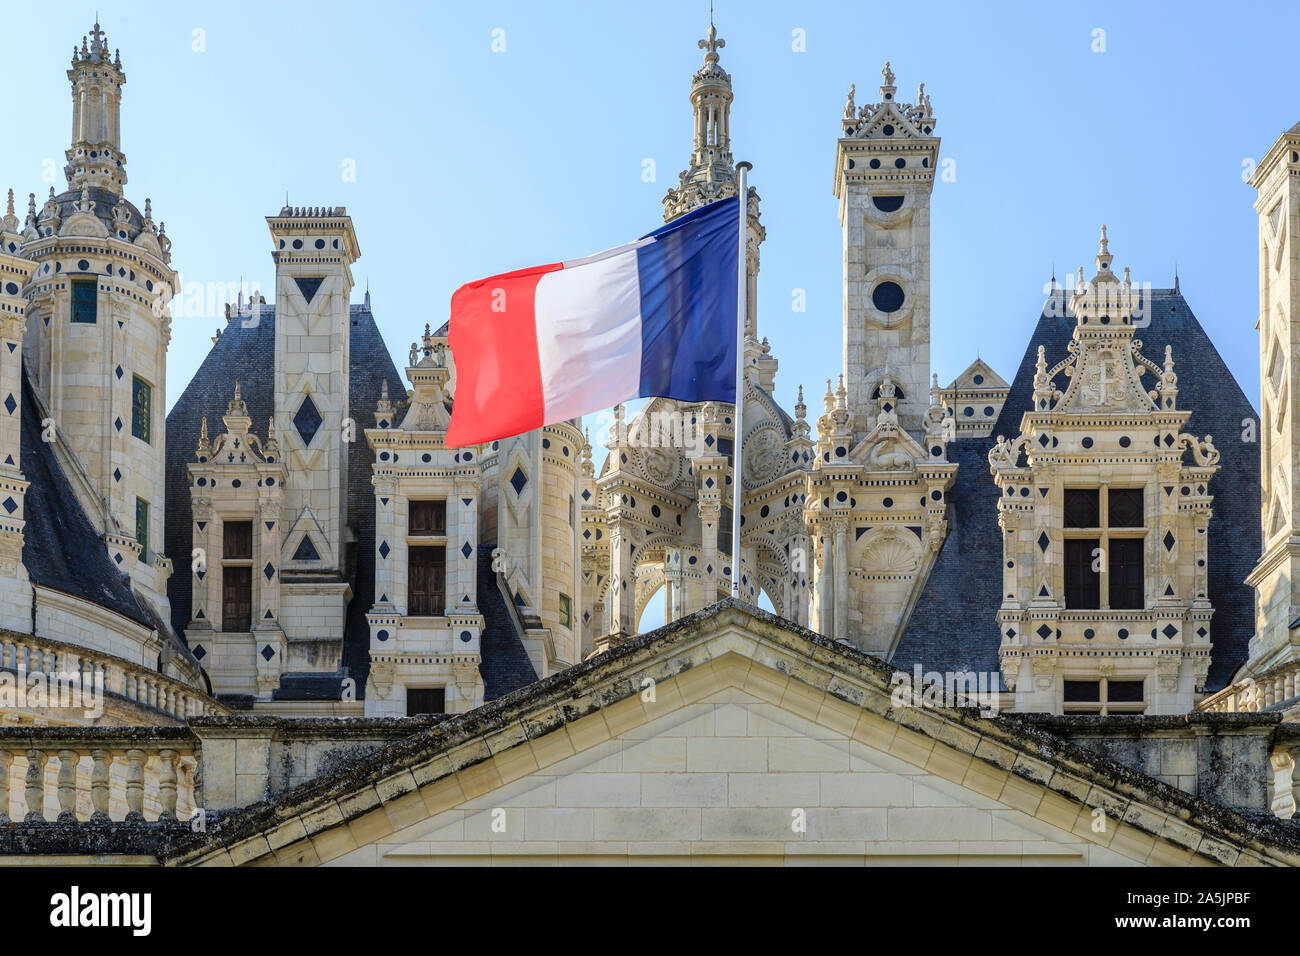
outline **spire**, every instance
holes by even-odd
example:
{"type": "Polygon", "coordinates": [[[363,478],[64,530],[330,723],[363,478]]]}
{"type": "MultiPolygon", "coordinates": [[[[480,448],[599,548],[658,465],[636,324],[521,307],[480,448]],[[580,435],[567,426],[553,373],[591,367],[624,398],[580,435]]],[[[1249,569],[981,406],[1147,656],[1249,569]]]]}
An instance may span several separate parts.
{"type": "Polygon", "coordinates": [[[88,40],[85,36],[79,51],[75,48],[67,78],[72,83],[73,114],[71,147],[65,151],[66,160],[65,173],[70,188],[77,189],[85,185],[103,188],[119,195],[126,180],[124,169],[125,157],[120,150],[120,114],[121,88],[126,79],[121,67],[120,55],[110,56],[106,36],[96,21],[88,40]]]}
{"type": "Polygon", "coordinates": [[[730,145],[729,112],[733,97],[730,75],[719,65],[719,50],[725,47],[725,41],[719,38],[716,27],[710,22],[704,39],[698,40],[697,47],[705,52],[703,66],[693,75],[690,95],[693,111],[693,142],[690,166],[679,174],[679,186],[669,190],[664,200],[666,222],[704,204],[734,195],[736,177],[730,145]]]}

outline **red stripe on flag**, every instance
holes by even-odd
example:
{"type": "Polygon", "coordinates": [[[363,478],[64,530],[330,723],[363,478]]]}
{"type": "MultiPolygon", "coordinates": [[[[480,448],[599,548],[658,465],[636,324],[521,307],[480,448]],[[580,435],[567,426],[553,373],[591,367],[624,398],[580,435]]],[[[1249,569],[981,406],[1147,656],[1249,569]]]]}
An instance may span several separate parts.
{"type": "Polygon", "coordinates": [[[562,263],[553,263],[477,280],[460,287],[451,298],[449,342],[457,373],[452,416],[446,439],[448,448],[486,442],[536,429],[544,425],[544,404],[534,306],[537,285],[545,274],[563,269],[562,263]]]}

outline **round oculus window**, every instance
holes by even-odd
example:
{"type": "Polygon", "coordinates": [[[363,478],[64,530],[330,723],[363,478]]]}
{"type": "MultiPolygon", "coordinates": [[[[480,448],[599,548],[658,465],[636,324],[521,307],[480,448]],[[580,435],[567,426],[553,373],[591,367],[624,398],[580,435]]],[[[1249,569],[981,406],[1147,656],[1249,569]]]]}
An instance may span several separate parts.
{"type": "Polygon", "coordinates": [[[904,292],[900,285],[895,282],[886,280],[881,282],[873,288],[872,297],[873,305],[882,313],[892,313],[898,311],[903,305],[905,297],[904,292]]]}

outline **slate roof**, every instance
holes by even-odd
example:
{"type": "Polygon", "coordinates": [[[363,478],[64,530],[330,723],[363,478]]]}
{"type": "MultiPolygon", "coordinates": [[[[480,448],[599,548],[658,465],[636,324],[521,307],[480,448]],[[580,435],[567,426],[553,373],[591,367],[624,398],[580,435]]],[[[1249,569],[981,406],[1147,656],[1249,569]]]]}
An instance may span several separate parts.
{"type": "Polygon", "coordinates": [[[80,505],[50,443],[42,440],[41,413],[24,365],[22,380],[20,467],[29,484],[24,501],[25,532],[22,559],[32,582],[88,600],[118,613],[151,629],[164,623],[134,595],[128,577],[117,568],[109,556],[101,536],[80,505]]]}
{"type": "Polygon", "coordinates": [[[492,569],[491,548],[484,546],[479,551],[476,602],[485,622],[480,641],[481,662],[480,671],[484,684],[485,701],[494,700],[538,680],[536,672],[511,619],[517,613],[507,602],[497,582],[497,573],[492,569]]]}
{"type": "MultiPolygon", "coordinates": [[[[238,315],[230,322],[167,417],[166,546],[178,569],[169,582],[173,626],[180,635],[192,616],[192,581],[186,556],[191,553],[193,521],[187,467],[193,460],[202,417],[206,415],[213,438],[222,431],[222,422],[237,379],[256,433],[263,436],[274,409],[275,309],[263,304],[256,323],[238,315]]],[[[363,697],[369,666],[369,628],[365,616],[374,603],[375,504],[370,449],[361,431],[374,425],[373,411],[379,400],[382,380],[387,379],[391,398],[396,401],[406,395],[406,383],[394,364],[368,306],[351,305],[350,412],[357,423],[357,439],[349,448],[346,495],[348,524],[356,537],[344,555],[345,575],[354,593],[346,613],[342,664],[346,675],[355,679],[358,697],[363,697]]],[[[479,608],[488,621],[483,637],[481,670],[488,700],[538,679],[512,626],[490,568],[490,545],[484,541],[480,549],[479,608]]],[[[337,699],[341,675],[285,674],[275,695],[276,700],[337,699]]]]}
{"type": "MultiPolygon", "coordinates": [[[[93,202],[95,215],[111,230],[116,229],[115,212],[120,201],[124,198],[108,189],[97,186],[87,186],[87,197],[93,202]]],[[[65,221],[76,213],[76,204],[80,202],[82,197],[82,189],[69,189],[55,196],[61,221],[65,221]]],[[[129,213],[126,238],[132,240],[137,237],[144,222],[144,217],[138,208],[127,199],[125,205],[129,213]]],[[[43,209],[43,205],[38,202],[38,217],[43,209]]]]}
{"type": "MultiPolygon", "coordinates": [[[[999,672],[1000,635],[995,616],[1001,603],[1002,549],[996,506],[998,495],[986,458],[998,435],[1017,436],[1022,415],[1031,407],[1037,347],[1044,345],[1049,367],[1066,356],[1075,320],[1043,313],[1030,339],[995,428],[987,438],[962,437],[948,445],[948,457],[960,467],[948,497],[950,531],[890,663],[907,671],[918,663],[926,670],[999,672]]],[[[1261,554],[1259,443],[1242,441],[1243,420],[1257,422],[1259,417],[1179,291],[1166,289],[1152,291],[1152,322],[1137,333],[1147,357],[1162,362],[1165,344],[1172,345],[1179,390],[1178,406],[1192,412],[1186,430],[1200,437],[1211,433],[1221,454],[1221,469],[1211,482],[1213,517],[1209,526],[1209,598],[1215,610],[1211,625],[1213,649],[1206,690],[1224,688],[1247,656],[1247,644],[1254,631],[1254,591],[1243,583],[1261,554]]]]}

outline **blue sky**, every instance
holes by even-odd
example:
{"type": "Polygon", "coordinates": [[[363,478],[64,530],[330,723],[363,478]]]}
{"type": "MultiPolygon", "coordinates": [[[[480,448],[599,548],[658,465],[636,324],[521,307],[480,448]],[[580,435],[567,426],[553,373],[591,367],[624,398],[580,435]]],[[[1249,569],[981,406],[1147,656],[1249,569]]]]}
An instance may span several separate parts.
{"type": "MultiPolygon", "coordinates": [[[[955,160],[956,181],[935,185],[933,200],[933,365],[945,383],[979,354],[1005,377],[1015,371],[1054,261],[1059,277],[1092,260],[1100,222],[1107,222],[1117,267],[1132,266],[1134,280],[1168,286],[1177,260],[1185,294],[1253,402],[1257,400],[1257,237],[1252,195],[1241,174],[1300,114],[1291,63],[1300,8],[1279,2],[1227,17],[1221,5],[1054,4],[865,5],[860,3],[772,4],[718,0],[715,17],[736,91],[732,125],[736,155],[752,161],[768,236],[761,255],[759,323],[781,361],[777,396],[788,406],[800,381],[815,399],[841,362],[840,236],[831,181],[838,122],[849,82],[857,83],[859,104],[874,97],[883,60],[890,59],[908,100],[921,79],[933,99],[944,156],[955,160]],[[806,290],[807,313],[791,311],[794,289],[806,290]],[[792,50],[795,30],[804,31],[806,51],[792,50]]],[[[99,17],[127,72],[122,124],[131,199],[152,198],[186,282],[273,282],[265,217],[284,203],[348,206],[364,253],[354,270],[360,287],[369,279],[379,325],[399,360],[423,323],[441,324],[451,292],[465,280],[526,265],[584,255],[637,237],[660,223],[662,195],[687,161],[690,144],[689,78],[700,63],[708,2],[399,4],[373,3],[112,4],[99,17]],[[645,159],[655,160],[657,182],[642,181],[645,159]],[[497,29],[504,30],[505,52],[491,50],[497,29]]],[[[70,124],[66,61],[95,16],[94,6],[23,4],[8,11],[7,83],[0,98],[12,134],[0,156],[0,184],[44,196],[52,168],[60,190],[70,124]]],[[[173,402],[205,354],[218,316],[177,320],[169,360],[168,401],[173,402]]]]}
{"type": "MultiPolygon", "coordinates": [[[[1260,4],[1231,17],[1218,5],[1038,4],[890,6],[855,3],[771,4],[718,0],[715,16],[736,90],[732,144],[752,163],[768,232],[760,280],[760,328],[781,360],[777,395],[788,407],[801,380],[815,398],[839,365],[841,334],[840,240],[831,180],[838,119],[850,81],[866,103],[888,58],[908,99],[921,79],[933,99],[944,156],[956,160],[956,182],[936,184],[933,199],[933,365],[945,383],[979,354],[1005,377],[1015,371],[1054,261],[1060,277],[1091,261],[1100,222],[1108,223],[1117,267],[1132,265],[1135,280],[1168,286],[1177,260],[1184,292],[1251,399],[1257,402],[1257,238],[1252,194],[1241,171],[1300,116],[1291,63],[1300,10],[1293,4],[1260,4]],[[791,312],[793,289],[806,289],[808,312],[791,312]],[[804,30],[806,53],[791,49],[794,30],[804,30]]],[[[660,222],[662,195],[687,161],[690,144],[689,78],[700,62],[707,2],[398,4],[376,3],[112,4],[98,14],[128,73],[122,116],[130,197],[166,222],[186,282],[272,281],[265,217],[283,204],[344,204],[353,215],[363,254],[355,269],[359,285],[369,280],[380,326],[398,358],[425,322],[442,323],[451,292],[465,280],[522,266],[588,254],[640,235],[660,222]],[[657,182],[642,181],[644,159],[655,160],[657,182]],[[495,29],[505,30],[505,52],[491,50],[495,29]],[[346,160],[355,160],[355,181],[343,181],[346,160]]],[[[44,196],[52,167],[60,190],[70,124],[66,61],[95,16],[94,6],[22,4],[8,11],[7,83],[0,96],[12,133],[0,157],[0,184],[44,196]]],[[[177,320],[169,360],[169,405],[197,367],[220,320],[215,316],[177,320]]]]}
{"type": "MultiPolygon", "coordinates": [[[[776,395],[788,409],[802,381],[813,409],[841,354],[841,239],[831,187],[835,145],[847,87],[856,82],[859,105],[874,100],[883,61],[891,60],[906,101],[924,80],[956,179],[935,184],[932,207],[932,364],[945,384],[978,355],[1009,379],[1036,319],[1053,263],[1060,278],[1092,262],[1100,223],[1107,223],[1117,269],[1131,265],[1135,281],[1168,287],[1177,261],[1184,293],[1251,400],[1258,405],[1256,219],[1243,173],[1300,114],[1293,55],[1300,10],[1294,3],[1259,3],[1227,15],[1221,4],[970,4],[765,3],[716,0],[723,66],[734,76],[733,149],[752,163],[767,232],[759,284],[759,322],[781,362],[776,395]],[[807,312],[791,311],[796,289],[806,292],[807,312]]],[[[369,280],[376,316],[399,366],[423,324],[441,325],[453,289],[476,277],[594,252],[642,235],[661,222],[661,197],[687,162],[692,138],[688,89],[708,20],[708,0],[662,0],[658,4],[229,2],[119,3],[100,7],[99,17],[127,72],[122,124],[131,199],[165,222],[185,282],[274,284],[265,218],[284,203],[348,206],[360,240],[356,298],[369,280]],[[643,181],[646,159],[655,161],[656,182],[643,181]]],[[[66,71],[71,50],[94,21],[94,6],[21,4],[6,12],[6,75],[0,98],[10,135],[0,157],[0,187],[11,184],[20,198],[65,187],[62,171],[71,113],[66,71]]],[[[176,320],[169,357],[168,404],[176,401],[223,321],[215,314],[176,320]]]]}

